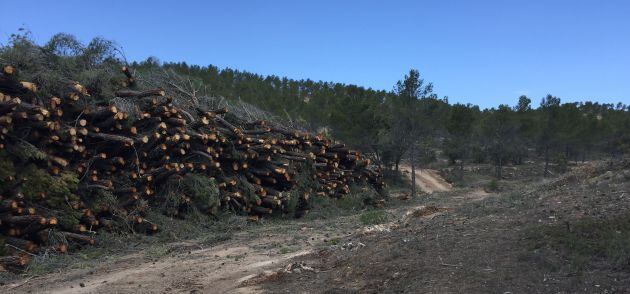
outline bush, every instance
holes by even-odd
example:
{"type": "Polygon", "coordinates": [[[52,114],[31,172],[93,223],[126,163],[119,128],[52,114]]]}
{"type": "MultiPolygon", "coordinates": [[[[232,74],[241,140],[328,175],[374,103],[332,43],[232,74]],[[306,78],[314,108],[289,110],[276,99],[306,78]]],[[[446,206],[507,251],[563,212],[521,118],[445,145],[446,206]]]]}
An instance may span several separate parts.
{"type": "Polygon", "coordinates": [[[215,179],[209,177],[201,174],[190,173],[182,177],[171,177],[160,191],[158,198],[162,205],[162,209],[168,216],[180,216],[187,215],[191,213],[207,215],[209,214],[218,215],[221,200],[220,192],[215,179]]]}
{"type": "Polygon", "coordinates": [[[554,160],[557,164],[558,166],[558,170],[563,173],[567,171],[568,169],[568,165],[569,163],[567,157],[564,155],[566,154],[558,154],[554,160]]]}
{"type": "Polygon", "coordinates": [[[210,178],[206,175],[196,174],[186,174],[182,181],[182,187],[185,194],[190,196],[195,207],[200,211],[209,213],[216,215],[220,206],[220,192],[217,184],[215,178],[210,178]]]}
{"type": "Polygon", "coordinates": [[[372,209],[374,210],[369,210],[365,212],[360,215],[360,220],[362,224],[367,226],[371,225],[375,225],[387,222],[389,216],[386,211],[385,211],[381,209],[372,209]]]}
{"type": "Polygon", "coordinates": [[[499,184],[498,180],[494,179],[491,180],[486,184],[485,189],[486,192],[496,192],[500,190],[499,184]]]}
{"type": "Polygon", "coordinates": [[[350,193],[341,198],[336,201],[337,207],[346,210],[352,211],[361,210],[368,206],[376,204],[377,200],[384,198],[371,187],[363,186],[352,185],[350,188],[350,193]]]}

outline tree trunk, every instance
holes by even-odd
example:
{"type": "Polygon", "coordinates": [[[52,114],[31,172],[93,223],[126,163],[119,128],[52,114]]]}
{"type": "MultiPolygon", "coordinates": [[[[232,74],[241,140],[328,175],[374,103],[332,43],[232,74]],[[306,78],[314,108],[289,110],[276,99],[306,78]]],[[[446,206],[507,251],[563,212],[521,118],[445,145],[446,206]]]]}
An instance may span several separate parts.
{"type": "Polygon", "coordinates": [[[545,148],[545,164],[544,173],[544,177],[548,177],[547,176],[549,172],[549,148],[547,145],[545,148]]]}
{"type": "Polygon", "coordinates": [[[151,96],[165,96],[165,91],[161,89],[152,89],[150,90],[141,91],[127,90],[120,90],[115,92],[116,97],[130,97],[141,98],[151,96]]]}
{"type": "Polygon", "coordinates": [[[382,162],[379,150],[377,148],[373,147],[374,152],[376,159],[376,163],[379,168],[379,170],[382,166],[382,162]]]}
{"type": "Polygon", "coordinates": [[[411,151],[411,173],[412,183],[411,192],[411,196],[413,199],[416,195],[416,183],[415,164],[415,158],[414,153],[415,155],[415,150],[414,146],[412,146],[411,151]]]}
{"type": "Polygon", "coordinates": [[[496,159],[495,163],[496,169],[496,175],[498,180],[501,180],[501,175],[502,155],[502,145],[499,145],[497,154],[495,155],[497,156],[496,159]]]}

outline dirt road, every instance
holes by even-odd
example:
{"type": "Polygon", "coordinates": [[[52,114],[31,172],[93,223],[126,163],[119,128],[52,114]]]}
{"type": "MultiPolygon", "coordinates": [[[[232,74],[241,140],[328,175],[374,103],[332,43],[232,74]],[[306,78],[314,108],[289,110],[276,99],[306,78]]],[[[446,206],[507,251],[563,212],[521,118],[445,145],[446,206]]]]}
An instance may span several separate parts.
{"type": "MultiPolygon", "coordinates": [[[[452,185],[444,180],[438,173],[436,170],[428,169],[416,169],[415,173],[416,175],[416,185],[423,191],[429,194],[436,192],[444,192],[451,191],[452,185]]],[[[405,175],[411,178],[411,166],[404,164],[400,165],[400,169],[405,173],[405,175]]]]}
{"type": "MultiPolygon", "coordinates": [[[[306,250],[285,254],[276,254],[259,250],[252,250],[252,246],[259,245],[245,242],[245,244],[230,243],[211,248],[199,249],[192,249],[188,252],[181,252],[156,261],[148,261],[142,255],[128,256],[121,261],[107,266],[97,267],[88,271],[82,271],[59,275],[58,277],[47,276],[30,280],[28,284],[18,287],[10,284],[7,288],[8,292],[64,293],[189,293],[197,291],[203,293],[256,293],[249,287],[241,287],[240,283],[266,269],[284,266],[287,260],[311,252],[306,250]]],[[[196,244],[178,244],[178,246],[189,246],[196,247],[196,244]]]]}
{"type": "MultiPolygon", "coordinates": [[[[165,244],[160,253],[139,252],[122,257],[114,262],[78,270],[61,270],[57,273],[22,280],[0,287],[0,292],[13,293],[217,293],[252,293],[275,292],[279,289],[265,289],[269,282],[276,279],[283,280],[285,275],[294,274],[284,269],[302,257],[308,270],[315,262],[311,259],[316,258],[330,250],[352,254],[360,251],[366,239],[385,237],[403,226],[414,225],[418,218],[427,221],[449,213],[451,202],[440,206],[424,205],[424,200],[419,198],[398,203],[390,203],[390,221],[382,224],[367,226],[360,223],[358,215],[313,221],[295,220],[274,224],[266,224],[256,229],[239,233],[227,241],[211,246],[207,246],[194,241],[165,244]]],[[[431,193],[451,190],[450,186],[432,170],[418,170],[418,182],[424,191],[431,193]]],[[[470,201],[457,192],[448,201],[466,202],[470,201]]],[[[304,293],[319,292],[316,288],[301,289],[304,293]]],[[[462,193],[472,197],[474,193],[462,193]]]]}
{"type": "Polygon", "coordinates": [[[363,226],[359,224],[358,215],[353,214],[326,220],[272,220],[237,233],[228,240],[211,245],[205,245],[199,241],[190,241],[156,245],[110,261],[108,257],[102,257],[104,264],[71,270],[60,268],[54,273],[21,279],[5,285],[0,285],[0,293],[257,293],[261,291],[258,284],[248,282],[266,272],[276,272],[286,267],[291,259],[314,252],[344,237],[362,232],[363,226]]]}
{"type": "Polygon", "coordinates": [[[587,214],[602,217],[627,212],[630,208],[622,192],[630,190],[630,182],[623,180],[607,180],[611,193],[602,192],[601,184],[586,186],[580,175],[571,175],[551,182],[514,184],[511,192],[489,194],[475,188],[439,192],[409,200],[390,200],[387,210],[389,215],[388,222],[367,226],[361,221],[363,214],[312,220],[296,220],[266,224],[237,234],[229,240],[210,246],[191,241],[168,244],[161,254],[135,253],[105,264],[78,270],[61,270],[57,273],[21,280],[0,287],[0,293],[577,293],[625,293],[630,290],[630,272],[616,270],[603,263],[590,268],[587,273],[577,274],[567,255],[546,247],[535,247],[531,235],[548,227],[564,227],[587,214]]]}

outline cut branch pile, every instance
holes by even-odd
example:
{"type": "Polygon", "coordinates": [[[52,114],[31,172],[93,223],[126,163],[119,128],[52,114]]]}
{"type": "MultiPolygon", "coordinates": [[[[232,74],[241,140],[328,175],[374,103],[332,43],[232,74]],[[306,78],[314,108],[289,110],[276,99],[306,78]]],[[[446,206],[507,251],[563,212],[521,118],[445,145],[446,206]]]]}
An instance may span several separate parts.
{"type": "Polygon", "coordinates": [[[228,209],[246,214],[252,219],[276,213],[294,213],[299,215],[308,210],[308,199],[313,195],[339,197],[349,192],[351,183],[368,183],[379,191],[384,185],[379,171],[359,153],[322,136],[272,125],[264,121],[248,122],[228,113],[227,109],[205,109],[201,106],[185,109],[173,105],[173,99],[161,89],[137,90],[135,80],[127,67],[123,68],[123,88],[116,92],[117,99],[132,100],[132,107],[124,107],[125,112],[114,104],[100,104],[93,101],[88,90],[77,82],[68,81],[64,91],[53,97],[38,95],[36,84],[18,80],[15,67],[0,64],[0,173],[2,184],[0,193],[0,265],[21,266],[27,264],[30,254],[42,248],[65,252],[69,246],[96,244],[95,233],[98,229],[114,230],[121,227],[135,232],[156,233],[158,226],[145,218],[148,207],[157,208],[172,216],[181,216],[192,207],[205,213],[214,213],[220,209],[228,209]],[[208,193],[199,193],[199,189],[217,191],[214,200],[207,197],[208,193]],[[186,183],[200,183],[201,187],[186,189],[186,183]],[[169,190],[171,186],[185,187],[175,192],[169,190]]]}

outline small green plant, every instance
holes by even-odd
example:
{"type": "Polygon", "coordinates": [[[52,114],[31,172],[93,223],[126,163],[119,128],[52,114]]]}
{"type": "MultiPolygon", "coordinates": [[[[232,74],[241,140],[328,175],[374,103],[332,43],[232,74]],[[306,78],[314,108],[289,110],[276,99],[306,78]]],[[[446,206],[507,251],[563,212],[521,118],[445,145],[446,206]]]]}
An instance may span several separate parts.
{"type": "Polygon", "coordinates": [[[378,209],[372,209],[374,210],[369,210],[361,214],[359,217],[362,224],[367,226],[370,225],[375,225],[387,222],[388,218],[388,215],[386,211],[378,209]]]}
{"type": "Polygon", "coordinates": [[[488,192],[495,192],[499,191],[499,184],[498,180],[494,179],[490,180],[485,187],[485,190],[488,192]]]}
{"type": "Polygon", "coordinates": [[[169,246],[162,244],[158,244],[160,245],[151,246],[143,251],[145,257],[155,259],[168,255],[172,250],[169,246]]]}
{"type": "Polygon", "coordinates": [[[214,232],[200,239],[200,244],[205,245],[214,245],[221,242],[230,240],[233,236],[232,232],[226,231],[228,232],[214,232]]]}
{"type": "Polygon", "coordinates": [[[559,154],[555,157],[554,161],[558,164],[557,165],[559,171],[564,173],[564,172],[568,171],[568,166],[569,162],[565,154],[559,154]]]}
{"type": "Polygon", "coordinates": [[[375,204],[377,200],[382,198],[383,196],[378,193],[373,189],[366,186],[362,186],[352,185],[350,188],[350,193],[337,200],[337,206],[343,210],[354,211],[361,210],[368,206],[375,204]]]}
{"type": "Polygon", "coordinates": [[[339,208],[343,210],[347,210],[350,211],[355,210],[359,210],[363,209],[365,205],[363,196],[359,193],[350,193],[339,199],[337,199],[336,203],[339,208]]]}
{"type": "Polygon", "coordinates": [[[191,197],[196,209],[200,212],[207,213],[216,214],[220,205],[220,192],[215,180],[200,174],[191,173],[185,176],[181,184],[185,193],[191,197]]]}

